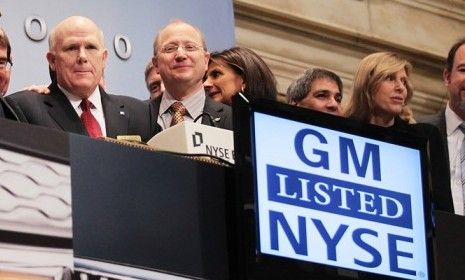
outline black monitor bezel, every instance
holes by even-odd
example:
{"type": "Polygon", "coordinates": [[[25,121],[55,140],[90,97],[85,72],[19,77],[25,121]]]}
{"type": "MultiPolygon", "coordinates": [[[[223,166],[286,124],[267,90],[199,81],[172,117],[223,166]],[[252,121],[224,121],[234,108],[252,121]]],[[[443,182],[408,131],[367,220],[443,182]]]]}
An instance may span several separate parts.
{"type": "Polygon", "coordinates": [[[305,279],[306,272],[313,279],[394,279],[395,277],[347,269],[340,269],[323,264],[311,263],[264,254],[259,252],[258,245],[258,230],[255,217],[256,197],[255,191],[256,179],[253,175],[255,162],[253,150],[254,136],[252,129],[254,125],[253,112],[259,112],[291,120],[373,139],[419,150],[421,155],[424,210],[429,279],[435,279],[433,247],[433,228],[431,198],[432,188],[431,183],[430,162],[427,149],[428,145],[427,139],[408,132],[384,128],[364,123],[307,109],[267,100],[250,101],[238,93],[233,99],[235,157],[236,165],[235,179],[236,183],[235,198],[236,210],[235,214],[237,231],[236,246],[236,258],[233,262],[237,279],[279,279],[283,269],[290,269],[294,272],[293,279],[300,279],[297,273],[305,279]],[[250,229],[253,222],[253,231],[250,229]]]}

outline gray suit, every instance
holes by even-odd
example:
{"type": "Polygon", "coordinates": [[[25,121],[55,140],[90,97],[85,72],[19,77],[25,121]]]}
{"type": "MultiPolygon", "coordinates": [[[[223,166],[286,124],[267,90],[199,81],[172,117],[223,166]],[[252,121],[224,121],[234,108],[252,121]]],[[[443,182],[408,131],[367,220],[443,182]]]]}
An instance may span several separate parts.
{"type": "MultiPolygon", "coordinates": [[[[231,107],[215,101],[210,97],[206,96],[203,112],[206,113],[202,118],[202,124],[213,126],[220,128],[231,130],[233,129],[232,122],[232,112],[231,107]],[[210,120],[210,115],[214,123],[214,125],[210,120]],[[214,120],[217,119],[217,121],[214,120]]],[[[157,122],[161,100],[161,96],[158,96],[157,98],[150,100],[150,109],[152,114],[151,118],[157,122]]],[[[157,124],[156,133],[160,132],[163,129],[157,124]]]]}
{"type": "MultiPolygon", "coordinates": [[[[49,87],[50,91],[50,95],[44,95],[33,92],[25,91],[18,92],[6,97],[8,102],[18,115],[21,121],[33,124],[79,134],[87,135],[87,132],[81,122],[79,117],[67,98],[62,91],[58,88],[57,84],[52,83],[49,87]]],[[[106,132],[107,136],[115,138],[118,135],[140,135],[143,141],[148,141],[153,134],[150,117],[149,106],[142,101],[131,97],[114,95],[108,94],[100,87],[101,99],[105,118],[106,132]]]]}

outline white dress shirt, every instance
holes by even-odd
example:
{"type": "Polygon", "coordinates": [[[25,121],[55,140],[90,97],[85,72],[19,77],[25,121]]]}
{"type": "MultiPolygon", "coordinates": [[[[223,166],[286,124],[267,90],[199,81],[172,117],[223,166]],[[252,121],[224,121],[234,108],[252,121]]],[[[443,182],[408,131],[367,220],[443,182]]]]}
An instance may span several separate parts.
{"type": "MultiPolygon", "coordinates": [[[[99,87],[97,87],[88,99],[92,104],[91,108],[91,112],[99,124],[101,129],[102,135],[106,137],[106,129],[105,120],[99,87]]],[[[82,98],[76,96],[66,90],[59,85],[58,86],[62,91],[68,99],[78,116],[81,116],[82,112],[80,105],[82,101],[82,98]]]]}
{"type": "Polygon", "coordinates": [[[464,215],[464,199],[462,186],[461,179],[462,174],[461,174],[460,151],[462,143],[464,140],[465,136],[459,127],[464,121],[451,110],[448,103],[445,112],[447,137],[449,156],[450,168],[451,190],[455,214],[460,215],[464,215]]]}
{"type": "MultiPolygon", "coordinates": [[[[196,118],[203,113],[203,111],[205,104],[205,92],[203,86],[199,91],[185,99],[181,101],[188,111],[184,117],[184,121],[192,121],[196,118]]],[[[171,123],[172,116],[170,111],[170,107],[173,103],[177,101],[170,93],[166,91],[162,95],[159,109],[157,123],[161,126],[163,130],[169,128],[171,123]]]]}

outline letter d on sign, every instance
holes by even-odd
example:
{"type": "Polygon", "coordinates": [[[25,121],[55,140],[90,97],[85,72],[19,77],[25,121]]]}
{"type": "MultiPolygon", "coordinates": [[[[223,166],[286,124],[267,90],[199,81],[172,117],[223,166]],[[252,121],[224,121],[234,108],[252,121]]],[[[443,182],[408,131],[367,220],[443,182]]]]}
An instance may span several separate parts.
{"type": "Polygon", "coordinates": [[[196,147],[200,146],[203,142],[203,137],[202,133],[196,132],[192,135],[193,145],[195,147],[196,147]]]}

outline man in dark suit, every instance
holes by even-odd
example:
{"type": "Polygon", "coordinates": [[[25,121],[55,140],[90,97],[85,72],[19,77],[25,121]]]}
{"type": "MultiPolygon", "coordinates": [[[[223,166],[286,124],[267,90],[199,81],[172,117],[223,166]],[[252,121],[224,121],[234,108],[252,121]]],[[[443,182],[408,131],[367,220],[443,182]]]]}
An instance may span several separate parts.
{"type": "Polygon", "coordinates": [[[7,35],[5,31],[0,27],[0,118],[7,118],[17,120],[18,118],[9,105],[4,99],[3,96],[8,90],[11,74],[11,68],[12,64],[11,55],[11,46],[7,35]]]}
{"type": "Polygon", "coordinates": [[[448,154],[451,179],[451,190],[455,213],[461,215],[465,215],[464,207],[465,203],[465,193],[462,187],[462,177],[465,178],[462,174],[460,156],[462,148],[462,144],[465,138],[465,130],[461,129],[461,125],[465,122],[465,38],[462,38],[453,45],[449,52],[443,73],[443,80],[449,94],[449,101],[445,109],[434,115],[416,118],[418,122],[423,122],[435,125],[440,131],[445,150],[448,154]]]}
{"type": "Polygon", "coordinates": [[[12,64],[11,55],[11,46],[7,35],[5,31],[0,27],[0,96],[4,96],[8,89],[11,75],[11,68],[12,64]]]}
{"type": "Polygon", "coordinates": [[[152,115],[152,119],[157,120],[160,130],[166,129],[172,125],[173,115],[173,109],[172,104],[181,102],[184,109],[183,118],[186,121],[193,121],[197,118],[202,118],[202,123],[226,129],[232,129],[232,117],[231,108],[215,101],[205,94],[203,86],[203,78],[208,67],[209,53],[207,52],[205,40],[203,35],[199,29],[182,21],[174,21],[161,29],[155,39],[154,46],[154,56],[152,60],[155,70],[160,74],[165,87],[165,92],[160,96],[150,101],[152,115]]]}
{"type": "Polygon", "coordinates": [[[145,103],[134,98],[107,94],[103,88],[98,86],[102,77],[107,58],[107,51],[104,46],[103,33],[94,22],[87,18],[78,16],[72,16],[59,23],[51,32],[49,38],[49,50],[47,54],[50,69],[57,79],[49,86],[50,94],[46,95],[24,91],[8,96],[7,100],[18,114],[21,120],[29,123],[81,134],[97,137],[103,136],[114,137],[121,135],[140,135],[143,141],[147,141],[151,135],[149,106],[145,103]]]}
{"type": "Polygon", "coordinates": [[[19,119],[17,115],[6,100],[2,97],[0,97],[0,118],[5,118],[18,121],[19,119]]]}

